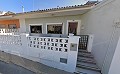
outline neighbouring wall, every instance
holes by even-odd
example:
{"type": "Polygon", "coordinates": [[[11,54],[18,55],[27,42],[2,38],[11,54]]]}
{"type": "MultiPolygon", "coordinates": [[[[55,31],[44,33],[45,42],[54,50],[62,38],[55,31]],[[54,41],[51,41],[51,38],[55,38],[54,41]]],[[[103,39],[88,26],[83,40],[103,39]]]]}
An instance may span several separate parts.
{"type": "Polygon", "coordinates": [[[0,21],[0,25],[5,25],[5,28],[8,28],[8,25],[13,24],[13,25],[16,24],[16,27],[19,28],[20,28],[20,24],[18,19],[15,19],[11,20],[2,20],[0,21]]]}
{"type": "Polygon", "coordinates": [[[82,14],[81,20],[82,24],[81,22],[82,27],[81,34],[92,34],[94,35],[93,48],[92,53],[94,56],[97,62],[98,66],[102,69],[102,73],[104,74],[108,74],[108,73],[111,63],[116,47],[120,34],[120,26],[119,28],[120,23],[115,23],[118,22],[119,22],[120,16],[120,0],[105,0],[100,4],[98,5],[90,11],[83,15],[82,14]]]}

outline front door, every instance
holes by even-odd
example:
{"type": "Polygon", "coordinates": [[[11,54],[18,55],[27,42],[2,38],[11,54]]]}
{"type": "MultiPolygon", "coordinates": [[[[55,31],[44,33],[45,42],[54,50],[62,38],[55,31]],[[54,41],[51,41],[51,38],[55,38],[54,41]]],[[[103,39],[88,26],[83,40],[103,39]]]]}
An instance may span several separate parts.
{"type": "Polygon", "coordinates": [[[72,34],[77,35],[77,32],[78,22],[69,22],[68,25],[68,34],[70,33],[74,33],[72,34]]]}

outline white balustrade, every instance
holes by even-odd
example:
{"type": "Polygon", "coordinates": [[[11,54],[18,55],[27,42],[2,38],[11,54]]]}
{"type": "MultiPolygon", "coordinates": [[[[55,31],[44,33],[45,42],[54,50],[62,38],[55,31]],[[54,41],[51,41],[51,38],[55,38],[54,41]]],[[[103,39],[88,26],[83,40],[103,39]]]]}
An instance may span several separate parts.
{"type": "Polygon", "coordinates": [[[16,35],[20,34],[19,31],[19,29],[0,29],[0,35],[16,35]]]}
{"type": "Polygon", "coordinates": [[[75,72],[76,65],[77,59],[79,37],[75,36],[70,36],[67,38],[48,37],[44,37],[30,36],[27,34],[23,34],[19,35],[0,35],[0,49],[2,49],[2,51],[6,51],[5,52],[20,56],[28,59],[42,63],[49,66],[63,70],[70,72],[75,72]],[[17,53],[12,53],[15,52],[17,53]],[[7,52],[8,51],[10,52],[7,52]]]}
{"type": "Polygon", "coordinates": [[[45,49],[55,51],[64,52],[68,52],[70,44],[68,44],[68,42],[69,38],[61,38],[47,37],[37,37],[29,36],[27,37],[28,43],[28,47],[42,49],[40,50],[45,49]]]}
{"type": "Polygon", "coordinates": [[[21,40],[19,35],[0,35],[0,43],[4,44],[8,44],[21,45],[21,40]]]}

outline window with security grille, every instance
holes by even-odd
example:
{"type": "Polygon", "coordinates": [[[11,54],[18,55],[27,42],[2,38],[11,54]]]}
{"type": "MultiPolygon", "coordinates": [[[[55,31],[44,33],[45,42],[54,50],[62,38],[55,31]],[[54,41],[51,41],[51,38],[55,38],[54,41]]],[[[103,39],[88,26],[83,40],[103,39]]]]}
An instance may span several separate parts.
{"type": "Polygon", "coordinates": [[[0,24],[0,28],[6,28],[6,25],[2,24],[0,24]]]}
{"type": "Polygon", "coordinates": [[[42,26],[40,25],[35,26],[34,24],[34,26],[30,26],[30,29],[31,33],[42,33],[42,26]]]}
{"type": "Polygon", "coordinates": [[[16,24],[8,24],[8,28],[11,29],[16,29],[17,28],[16,24]]]}
{"type": "Polygon", "coordinates": [[[49,24],[51,25],[47,25],[47,33],[50,34],[62,34],[62,32],[63,28],[62,30],[63,24],[49,24]]]}

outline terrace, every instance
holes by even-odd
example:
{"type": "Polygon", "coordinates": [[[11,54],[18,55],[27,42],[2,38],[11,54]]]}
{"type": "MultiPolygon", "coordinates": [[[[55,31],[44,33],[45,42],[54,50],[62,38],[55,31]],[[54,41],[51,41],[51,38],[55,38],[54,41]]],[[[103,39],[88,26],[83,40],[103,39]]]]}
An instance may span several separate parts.
{"type": "MultiPolygon", "coordinates": [[[[81,62],[84,63],[86,62],[91,64],[93,61],[86,59],[81,59],[81,56],[86,57],[90,56],[91,59],[92,55],[86,53],[85,54],[83,50],[88,50],[90,53],[91,51],[92,44],[91,44],[93,40],[93,36],[91,35],[86,35],[74,36],[73,34],[69,34],[69,36],[65,35],[57,34],[58,35],[52,34],[42,34],[35,36],[28,34],[24,33],[20,33],[18,29],[1,29],[0,32],[0,41],[1,61],[7,62],[8,63],[12,62],[12,63],[27,69],[31,71],[36,73],[40,71],[41,73],[40,65],[42,68],[46,67],[44,66],[52,67],[53,71],[55,67],[55,70],[59,69],[62,73],[63,72],[67,71],[63,74],[67,74],[67,72],[71,72],[71,73],[76,72],[80,72],[81,74],[83,70],[80,69],[84,66],[79,66],[82,64],[80,64],[81,62]],[[62,71],[63,69],[65,71],[62,71]]],[[[87,69],[89,71],[85,71],[90,73],[90,71],[88,69],[93,70],[91,73],[95,74],[97,73],[99,74],[100,69],[96,67],[92,67],[88,66],[90,67],[83,67],[87,69]],[[97,72],[93,72],[95,71],[99,71],[97,72]]],[[[97,63],[93,63],[93,65],[95,64],[97,63]]],[[[45,70],[41,70],[43,71],[45,70]]]]}

